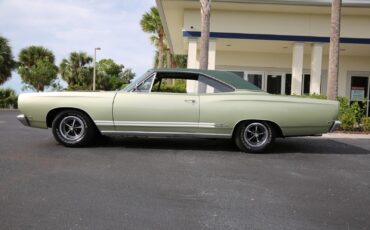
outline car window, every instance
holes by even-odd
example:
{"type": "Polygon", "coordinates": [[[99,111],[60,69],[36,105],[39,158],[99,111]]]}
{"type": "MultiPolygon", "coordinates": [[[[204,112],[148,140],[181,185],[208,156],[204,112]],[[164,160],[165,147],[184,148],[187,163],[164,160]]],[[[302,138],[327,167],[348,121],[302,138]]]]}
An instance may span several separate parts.
{"type": "Polygon", "coordinates": [[[153,86],[152,91],[153,92],[159,92],[178,93],[187,93],[186,85],[190,83],[188,82],[191,81],[195,82],[195,80],[180,79],[172,78],[157,78],[153,86]]]}
{"type": "Polygon", "coordinates": [[[231,92],[235,90],[231,87],[217,80],[201,75],[200,75],[198,79],[199,82],[198,93],[214,93],[231,92]]]}
{"type": "Polygon", "coordinates": [[[152,85],[152,81],[153,83],[154,76],[151,77],[147,79],[143,82],[137,87],[136,87],[134,91],[137,92],[150,92],[152,85]]]}
{"type": "Polygon", "coordinates": [[[156,77],[154,81],[153,86],[151,91],[153,92],[170,93],[194,93],[192,87],[193,86],[199,81],[197,81],[198,77],[198,74],[189,73],[163,72],[161,73],[157,73],[156,77]]]}
{"type": "Polygon", "coordinates": [[[233,88],[221,82],[211,78],[202,75],[191,73],[157,73],[157,74],[152,87],[151,92],[172,93],[185,93],[189,94],[210,93],[230,92],[235,90],[233,88]]]}

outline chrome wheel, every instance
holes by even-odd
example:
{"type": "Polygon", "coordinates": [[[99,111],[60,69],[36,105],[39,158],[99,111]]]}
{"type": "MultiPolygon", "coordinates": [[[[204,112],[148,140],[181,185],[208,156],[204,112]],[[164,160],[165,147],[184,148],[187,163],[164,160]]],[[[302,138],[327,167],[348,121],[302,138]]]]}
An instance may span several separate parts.
{"type": "Polygon", "coordinates": [[[62,137],[69,141],[74,142],[76,142],[83,138],[85,134],[85,128],[84,123],[82,119],[76,116],[65,116],[61,121],[59,125],[60,135],[61,133],[62,137]]]}
{"type": "Polygon", "coordinates": [[[259,147],[264,145],[267,141],[269,137],[269,131],[267,127],[264,124],[256,122],[248,125],[245,129],[243,134],[243,138],[246,143],[252,147],[259,147]]]}

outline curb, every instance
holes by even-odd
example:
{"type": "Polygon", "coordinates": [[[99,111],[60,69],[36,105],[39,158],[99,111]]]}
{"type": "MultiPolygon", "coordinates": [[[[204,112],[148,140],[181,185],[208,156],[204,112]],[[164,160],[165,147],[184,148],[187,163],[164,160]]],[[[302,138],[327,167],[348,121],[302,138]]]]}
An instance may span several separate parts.
{"type": "Polygon", "coordinates": [[[362,134],[358,134],[342,133],[327,133],[322,135],[323,138],[336,139],[341,139],[345,138],[350,139],[370,139],[370,134],[365,134],[367,133],[362,134]]]}

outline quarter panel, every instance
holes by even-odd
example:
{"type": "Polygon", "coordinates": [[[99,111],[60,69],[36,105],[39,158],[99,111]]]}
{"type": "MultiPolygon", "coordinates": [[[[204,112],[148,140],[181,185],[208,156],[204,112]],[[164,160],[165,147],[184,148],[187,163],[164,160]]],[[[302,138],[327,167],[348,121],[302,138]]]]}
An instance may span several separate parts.
{"type": "Polygon", "coordinates": [[[233,129],[238,122],[245,120],[264,120],[271,121],[279,125],[282,130],[284,136],[313,135],[328,132],[331,124],[336,118],[338,111],[338,103],[325,100],[311,99],[288,96],[280,96],[265,94],[243,93],[245,94],[236,93],[232,94],[212,94],[200,96],[200,122],[214,122],[222,132],[232,133],[233,129]]]}

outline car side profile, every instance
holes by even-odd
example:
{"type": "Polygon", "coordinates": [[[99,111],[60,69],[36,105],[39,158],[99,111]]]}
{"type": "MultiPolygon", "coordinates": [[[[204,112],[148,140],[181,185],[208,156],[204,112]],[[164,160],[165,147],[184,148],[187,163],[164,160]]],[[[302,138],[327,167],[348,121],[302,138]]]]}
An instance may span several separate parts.
{"type": "Polygon", "coordinates": [[[274,95],[266,93],[233,73],[221,71],[182,69],[161,69],[149,71],[143,76],[136,79],[123,90],[111,92],[100,91],[84,92],[66,92],[26,93],[19,96],[18,102],[21,113],[18,118],[24,125],[39,128],[51,128],[55,138],[59,143],[69,147],[90,145],[98,135],[121,134],[132,136],[197,137],[201,138],[234,138],[236,145],[244,152],[262,152],[271,146],[275,138],[298,136],[318,135],[335,130],[340,123],[337,119],[339,107],[338,102],[334,101],[305,98],[296,96],[274,95]]]}

